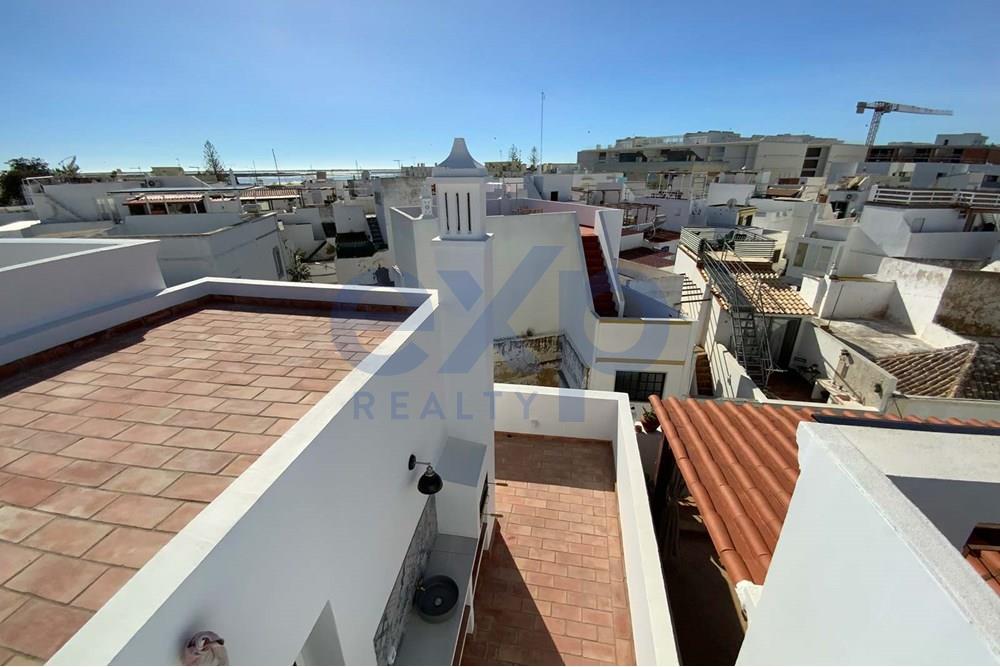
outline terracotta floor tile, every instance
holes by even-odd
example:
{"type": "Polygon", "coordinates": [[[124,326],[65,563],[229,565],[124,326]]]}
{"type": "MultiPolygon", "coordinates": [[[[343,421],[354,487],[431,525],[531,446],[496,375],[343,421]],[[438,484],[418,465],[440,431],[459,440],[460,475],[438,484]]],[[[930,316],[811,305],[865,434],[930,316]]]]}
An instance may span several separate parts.
{"type": "MultiPolygon", "coordinates": [[[[85,460],[75,461],[59,471],[51,477],[51,480],[84,486],[96,487],[101,485],[122,471],[124,466],[113,463],[85,460]]],[[[3,487],[0,487],[1,493],[3,487]]]]}
{"type": "Polygon", "coordinates": [[[104,419],[91,417],[86,419],[79,424],[68,430],[72,433],[81,436],[101,438],[110,438],[115,436],[131,424],[112,419],[104,419]]]}
{"type": "Polygon", "coordinates": [[[123,495],[92,518],[96,520],[142,528],[153,528],[181,506],[181,502],[145,496],[123,495]]]}
{"type": "Polygon", "coordinates": [[[139,389],[159,391],[170,391],[183,381],[163,378],[154,378],[146,377],[128,386],[134,389],[139,389]]]}
{"type": "Polygon", "coordinates": [[[4,447],[0,447],[0,467],[3,467],[24,456],[28,453],[27,451],[4,447]]]}
{"type": "Polygon", "coordinates": [[[42,417],[46,414],[35,410],[29,410],[18,408],[8,408],[0,411],[0,424],[15,426],[24,426],[42,417]]]}
{"type": "Polygon", "coordinates": [[[121,473],[107,482],[102,486],[106,490],[151,495],[157,495],[180,477],[180,473],[170,471],[141,468],[127,468],[121,473]]]}
{"type": "Polygon", "coordinates": [[[42,453],[31,452],[4,467],[4,470],[11,474],[24,475],[33,477],[46,478],[50,477],[73,461],[69,458],[42,453]]]}
{"type": "Polygon", "coordinates": [[[16,444],[17,448],[36,452],[53,454],[59,452],[75,442],[81,439],[80,435],[57,433],[46,431],[39,431],[30,437],[16,444]]]}
{"type": "Polygon", "coordinates": [[[25,440],[37,432],[26,428],[11,426],[0,426],[0,447],[9,447],[25,440]]]}
{"type": "Polygon", "coordinates": [[[258,415],[269,406],[268,402],[264,401],[237,399],[227,399],[215,409],[219,411],[230,413],[236,415],[258,415]]]}
{"type": "Polygon", "coordinates": [[[115,440],[96,438],[83,438],[60,452],[63,456],[100,461],[105,461],[109,460],[128,445],[128,443],[115,440]]]}
{"type": "Polygon", "coordinates": [[[40,556],[40,552],[30,549],[2,542],[0,542],[0,583],[4,582],[15,575],[40,556]]]}
{"type": "Polygon", "coordinates": [[[62,603],[68,603],[91,584],[106,570],[105,566],[77,559],[51,554],[44,554],[19,573],[5,583],[6,587],[16,591],[27,593],[62,603]]]}
{"type": "Polygon", "coordinates": [[[70,431],[74,427],[86,420],[86,417],[71,415],[52,413],[44,416],[36,420],[31,423],[32,428],[38,430],[60,432],[70,431]]]}
{"type": "Polygon", "coordinates": [[[180,450],[175,448],[157,445],[132,444],[114,455],[111,460],[116,463],[153,468],[158,467],[177,454],[180,450]]]}
{"type": "Polygon", "coordinates": [[[242,454],[244,455],[240,455],[222,470],[221,470],[219,474],[230,476],[238,476],[257,460],[258,456],[242,454]]]}
{"type": "Polygon", "coordinates": [[[161,466],[165,469],[178,470],[189,472],[218,473],[237,457],[235,453],[210,451],[185,450],[161,466]]]}
{"type": "Polygon", "coordinates": [[[167,407],[139,406],[134,408],[120,417],[122,421],[139,422],[149,424],[163,424],[180,411],[177,408],[167,407]]]}
{"type": "Polygon", "coordinates": [[[203,503],[189,502],[184,502],[182,505],[156,527],[159,530],[170,532],[178,532],[182,529],[207,506],[203,503]]]}
{"type": "Polygon", "coordinates": [[[78,487],[65,487],[41,503],[36,508],[49,512],[82,518],[88,518],[119,496],[119,494],[101,490],[78,487]]]}
{"type": "Polygon", "coordinates": [[[54,494],[61,489],[62,485],[51,481],[26,477],[13,477],[0,486],[0,502],[27,508],[32,508],[54,494]]]}
{"type": "Polygon", "coordinates": [[[297,420],[308,412],[312,406],[301,404],[279,403],[274,403],[261,413],[261,416],[297,420]]]}
{"type": "Polygon", "coordinates": [[[6,646],[23,653],[46,660],[89,620],[91,613],[84,610],[66,607],[40,600],[29,600],[0,624],[0,645],[6,646]]]}
{"type": "Polygon", "coordinates": [[[180,428],[150,424],[140,423],[133,426],[120,433],[116,438],[121,440],[146,444],[160,445],[179,432],[180,428]]]}
{"type": "MultiPolygon", "coordinates": [[[[628,664],[632,658],[615,636],[610,584],[597,581],[600,574],[607,578],[612,566],[605,550],[603,561],[595,552],[596,546],[583,543],[583,536],[596,537],[587,532],[611,523],[617,526],[617,518],[595,515],[589,502],[598,503],[603,513],[606,495],[614,496],[614,470],[610,444],[580,445],[568,440],[497,437],[497,479],[507,483],[496,487],[496,506],[501,515],[499,532],[489,553],[483,560],[479,586],[476,593],[477,630],[468,640],[476,649],[464,655],[463,664],[505,662],[485,656],[483,647],[496,646],[499,655],[516,664],[628,664]]],[[[630,619],[622,609],[626,626],[630,619]]]]}
{"type": "Polygon", "coordinates": [[[94,401],[88,407],[81,409],[77,414],[84,416],[106,419],[115,419],[128,412],[135,407],[127,404],[94,401]]]}
{"type": "Polygon", "coordinates": [[[211,450],[216,448],[232,434],[227,432],[193,428],[184,428],[164,443],[169,446],[211,450]]]}
{"type": "Polygon", "coordinates": [[[0,623],[8,617],[29,599],[25,596],[5,589],[0,589],[0,623]]]}
{"type": "Polygon", "coordinates": [[[278,438],[273,436],[254,434],[235,433],[231,436],[218,447],[217,450],[257,455],[261,454],[269,448],[278,438]]]}
{"type": "Polygon", "coordinates": [[[180,409],[211,411],[221,404],[225,399],[198,395],[191,395],[189,396],[181,396],[171,403],[169,407],[180,409]]]}
{"type": "Polygon", "coordinates": [[[262,434],[277,421],[270,417],[264,417],[241,415],[230,415],[218,424],[217,428],[223,430],[252,434],[262,434]]]}
{"type": "Polygon", "coordinates": [[[166,544],[172,536],[171,534],[139,529],[119,527],[106,537],[99,543],[85,554],[85,558],[109,564],[135,568],[139,568],[166,544]]]}
{"type": "Polygon", "coordinates": [[[219,385],[219,389],[213,392],[213,397],[224,399],[228,399],[247,400],[252,399],[263,392],[265,388],[258,386],[251,386],[219,385]]]}
{"type": "Polygon", "coordinates": [[[192,473],[185,473],[169,487],[161,492],[161,496],[175,499],[209,502],[219,495],[231,482],[231,478],[192,473]]]}
{"type": "Polygon", "coordinates": [[[72,602],[74,606],[96,611],[101,607],[135,574],[135,570],[117,567],[111,567],[72,602]]]}
{"type": "Polygon", "coordinates": [[[217,413],[192,410],[181,410],[178,414],[172,417],[165,422],[166,425],[172,426],[194,428],[210,429],[215,426],[224,419],[226,415],[217,413]]]}
{"type": "Polygon", "coordinates": [[[111,531],[111,527],[88,521],[74,519],[56,518],[34,533],[22,543],[23,545],[70,556],[80,556],[111,531]]]}

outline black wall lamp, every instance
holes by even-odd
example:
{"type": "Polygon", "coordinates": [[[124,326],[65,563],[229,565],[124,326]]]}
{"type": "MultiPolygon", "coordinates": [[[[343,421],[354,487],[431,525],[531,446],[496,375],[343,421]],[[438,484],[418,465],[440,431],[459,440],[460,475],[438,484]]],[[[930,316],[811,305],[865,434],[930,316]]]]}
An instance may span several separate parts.
{"type": "Polygon", "coordinates": [[[417,464],[428,466],[418,481],[417,488],[422,494],[429,495],[433,495],[439,492],[443,488],[443,483],[442,479],[429,462],[417,461],[416,456],[411,454],[408,460],[408,469],[413,471],[417,464]]]}

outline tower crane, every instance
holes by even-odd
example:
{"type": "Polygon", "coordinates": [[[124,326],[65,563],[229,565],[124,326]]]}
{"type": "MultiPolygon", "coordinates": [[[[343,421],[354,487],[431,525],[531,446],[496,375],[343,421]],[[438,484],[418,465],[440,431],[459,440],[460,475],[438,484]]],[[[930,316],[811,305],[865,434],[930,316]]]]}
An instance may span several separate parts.
{"type": "Polygon", "coordinates": [[[884,101],[867,102],[859,101],[856,107],[856,113],[861,114],[868,109],[873,110],[866,142],[866,146],[870,148],[874,143],[882,115],[891,112],[900,112],[916,114],[950,116],[954,113],[950,110],[943,110],[919,107],[915,106],[884,101]]]}

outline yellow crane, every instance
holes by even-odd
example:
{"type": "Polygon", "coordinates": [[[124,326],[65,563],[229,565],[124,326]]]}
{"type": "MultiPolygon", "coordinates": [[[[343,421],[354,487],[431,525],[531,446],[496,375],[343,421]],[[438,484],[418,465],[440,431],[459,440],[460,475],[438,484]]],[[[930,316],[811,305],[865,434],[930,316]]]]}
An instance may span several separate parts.
{"type": "Polygon", "coordinates": [[[871,147],[874,143],[881,119],[885,113],[896,112],[930,115],[950,116],[954,113],[950,110],[941,110],[883,101],[867,102],[861,101],[857,103],[856,112],[862,114],[869,109],[873,110],[866,142],[866,146],[871,147]]]}

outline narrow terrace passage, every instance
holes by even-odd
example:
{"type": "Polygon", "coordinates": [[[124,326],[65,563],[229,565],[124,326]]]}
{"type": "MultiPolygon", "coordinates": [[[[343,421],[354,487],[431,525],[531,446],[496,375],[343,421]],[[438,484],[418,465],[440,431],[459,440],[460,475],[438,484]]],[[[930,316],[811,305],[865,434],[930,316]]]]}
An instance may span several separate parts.
{"type": "Polygon", "coordinates": [[[622,554],[611,443],[497,433],[496,440],[497,509],[500,529],[484,562],[476,594],[475,633],[466,641],[463,664],[635,664],[622,554]]]}

